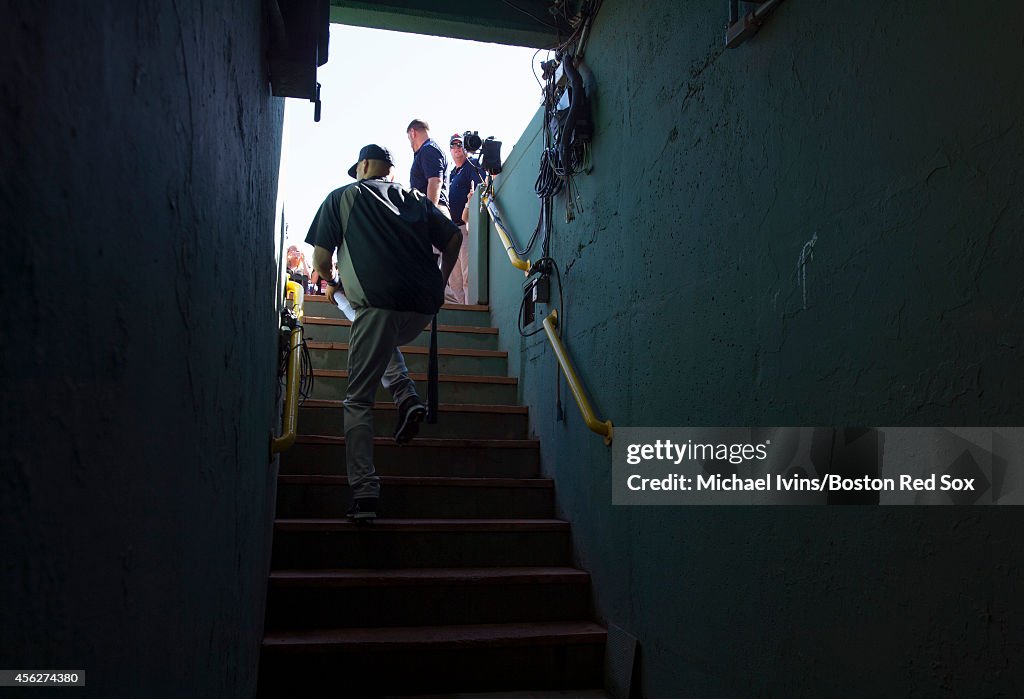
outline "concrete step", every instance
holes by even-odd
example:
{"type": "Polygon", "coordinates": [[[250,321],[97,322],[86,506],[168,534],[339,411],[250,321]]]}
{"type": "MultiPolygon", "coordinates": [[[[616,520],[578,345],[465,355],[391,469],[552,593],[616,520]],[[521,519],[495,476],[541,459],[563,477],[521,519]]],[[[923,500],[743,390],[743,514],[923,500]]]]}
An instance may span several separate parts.
{"type": "MultiPolygon", "coordinates": [[[[552,480],[539,478],[526,479],[429,477],[383,477],[381,481],[382,491],[378,513],[389,517],[432,518],[549,518],[554,516],[554,489],[552,480]]],[[[351,501],[351,494],[347,477],[330,475],[281,475],[278,481],[277,518],[305,517],[324,518],[344,517],[351,501]]]]}
{"type": "Polygon", "coordinates": [[[539,621],[570,621],[590,618],[590,577],[585,571],[564,567],[438,568],[382,570],[272,570],[268,594],[266,626],[268,630],[421,625],[500,623],[539,621]]]}
{"type": "MultiPolygon", "coordinates": [[[[471,305],[451,304],[445,303],[437,315],[439,324],[482,326],[490,325],[489,305],[471,305]]],[[[305,313],[314,316],[342,319],[346,317],[335,304],[330,302],[326,296],[305,296],[305,313]]]]}
{"type": "Polygon", "coordinates": [[[395,519],[381,518],[368,525],[357,525],[346,519],[275,519],[271,569],[380,568],[564,566],[568,564],[570,548],[568,522],[552,519],[395,519]]]}
{"type": "MultiPolygon", "coordinates": [[[[507,377],[508,356],[497,349],[497,330],[490,327],[487,307],[444,307],[439,315],[440,423],[421,426],[419,439],[400,448],[390,439],[398,415],[387,392],[379,388],[375,408],[375,462],[382,479],[381,519],[359,526],[343,518],[348,503],[342,399],[346,390],[350,324],[325,297],[307,297],[305,334],[315,371],[314,395],[300,409],[298,442],[281,457],[265,635],[260,659],[259,697],[343,696],[348,699],[434,693],[435,698],[501,690],[503,694],[479,699],[599,698],[606,630],[581,620],[590,616],[589,575],[572,567],[569,523],[555,519],[553,482],[539,478],[539,443],[528,438],[528,412],[518,401],[517,379],[507,377]]],[[[412,376],[425,400],[429,328],[403,349],[412,376]]]]}
{"type": "MultiPolygon", "coordinates": [[[[433,476],[527,478],[536,476],[539,468],[539,441],[533,440],[450,439],[418,438],[405,446],[398,446],[389,438],[376,438],[375,443],[375,468],[380,476],[433,476]]],[[[295,445],[281,454],[281,474],[323,474],[346,475],[344,437],[299,434],[295,445]]]]}
{"type": "MultiPolygon", "coordinates": [[[[528,409],[524,406],[473,404],[443,404],[439,405],[439,418],[436,424],[420,423],[419,435],[424,438],[517,439],[526,439],[528,435],[528,409]]],[[[299,411],[298,426],[301,431],[308,434],[342,435],[344,431],[343,401],[310,399],[303,402],[299,411]]],[[[393,437],[398,415],[395,405],[389,401],[375,404],[374,415],[374,427],[376,435],[383,437],[393,437]]]]}
{"type": "MultiPolygon", "coordinates": [[[[498,376],[455,375],[440,374],[438,378],[438,389],[439,401],[447,403],[496,404],[515,405],[518,399],[518,386],[516,377],[498,376]]],[[[314,385],[311,398],[322,400],[344,400],[347,389],[348,370],[314,369],[314,385]]],[[[408,375],[417,385],[417,391],[425,402],[427,393],[427,374],[412,372],[408,375]]],[[[378,384],[375,400],[382,402],[390,401],[393,397],[382,385],[378,384]]]]}
{"type": "MultiPolygon", "coordinates": [[[[438,355],[439,371],[443,374],[462,374],[506,376],[508,372],[507,352],[495,350],[483,350],[439,348],[438,355]]],[[[348,344],[344,342],[331,342],[307,341],[313,367],[317,369],[348,369],[348,344]]],[[[403,351],[407,367],[413,372],[426,373],[428,369],[429,347],[407,346],[403,351]]]]}
{"type": "MultiPolygon", "coordinates": [[[[439,348],[479,349],[497,350],[498,329],[485,326],[439,325],[438,342],[439,348]]],[[[333,342],[348,342],[351,323],[344,319],[320,317],[307,315],[304,321],[304,338],[308,341],[333,342]]],[[[429,347],[430,335],[429,325],[409,346],[429,347]]]]}
{"type": "Polygon", "coordinates": [[[595,688],[600,685],[606,631],[598,625],[584,622],[556,622],[350,629],[324,629],[266,634],[262,645],[259,696],[305,696],[333,694],[348,699],[392,693],[456,692],[595,688]]]}

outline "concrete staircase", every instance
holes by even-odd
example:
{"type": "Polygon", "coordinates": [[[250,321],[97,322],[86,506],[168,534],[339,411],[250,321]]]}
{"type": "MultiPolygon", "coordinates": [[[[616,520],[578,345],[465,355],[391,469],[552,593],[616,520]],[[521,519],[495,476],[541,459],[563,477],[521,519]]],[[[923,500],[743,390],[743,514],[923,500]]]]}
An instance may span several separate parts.
{"type": "MultiPolygon", "coordinates": [[[[507,376],[507,354],[497,350],[497,330],[489,326],[486,306],[446,306],[439,316],[440,418],[438,425],[422,425],[418,439],[401,448],[391,440],[397,413],[382,389],[375,409],[376,465],[383,481],[379,520],[367,527],[357,527],[343,517],[348,501],[341,401],[346,387],[349,324],[335,307],[316,297],[307,298],[305,332],[316,372],[314,396],[300,409],[298,442],[282,456],[259,686],[260,697],[328,695],[350,698],[401,695],[463,696],[467,692],[505,692],[499,696],[601,696],[591,690],[601,686],[606,630],[591,622],[590,575],[572,567],[569,523],[555,518],[553,482],[538,476],[538,442],[528,438],[528,409],[517,404],[517,381],[507,376]]],[[[428,331],[403,352],[425,400],[428,331]]]]}

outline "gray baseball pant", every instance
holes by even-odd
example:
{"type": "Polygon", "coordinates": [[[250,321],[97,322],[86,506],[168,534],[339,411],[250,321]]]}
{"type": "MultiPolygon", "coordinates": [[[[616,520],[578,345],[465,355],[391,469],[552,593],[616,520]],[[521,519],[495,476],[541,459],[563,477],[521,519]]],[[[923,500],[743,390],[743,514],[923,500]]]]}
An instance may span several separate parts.
{"type": "Polygon", "coordinates": [[[409,396],[416,395],[415,384],[409,377],[402,357],[396,348],[415,339],[432,319],[426,314],[369,307],[357,309],[350,336],[348,359],[348,388],[344,403],[347,473],[353,496],[357,498],[379,497],[380,482],[374,467],[373,431],[373,407],[377,384],[383,377],[397,404],[409,396]]]}

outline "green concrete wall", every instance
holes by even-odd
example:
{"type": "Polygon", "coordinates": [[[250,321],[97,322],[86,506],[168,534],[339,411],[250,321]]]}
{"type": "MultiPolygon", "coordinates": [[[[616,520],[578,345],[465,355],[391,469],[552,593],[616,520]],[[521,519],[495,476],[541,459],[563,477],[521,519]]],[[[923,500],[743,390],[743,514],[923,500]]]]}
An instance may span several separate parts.
{"type": "MultiPolygon", "coordinates": [[[[1024,286],[1019,282],[1024,263],[1024,120],[1024,10],[1018,2],[971,3],[783,3],[755,39],[734,51],[722,48],[727,3],[605,1],[586,56],[597,86],[593,173],[576,178],[584,209],[571,225],[558,220],[551,248],[564,280],[563,335],[599,415],[621,425],[1019,425],[1024,423],[1024,286]],[[801,250],[816,235],[805,283],[797,272],[801,250]]],[[[1019,574],[1024,562],[1017,509],[611,507],[610,450],[585,427],[562,382],[563,422],[555,416],[555,361],[543,335],[520,340],[515,320],[523,278],[490,236],[491,309],[542,445],[544,469],[556,478],[560,509],[572,521],[577,555],[594,576],[597,613],[640,639],[641,686],[647,697],[797,695],[870,696],[1019,693],[1024,679],[1024,600],[1019,574]]],[[[536,224],[537,121],[511,155],[497,192],[501,208],[522,243],[536,224]]]]}
{"type": "Polygon", "coordinates": [[[0,668],[85,671],[86,687],[70,694],[99,697],[238,697],[254,695],[269,556],[274,479],[267,452],[275,411],[277,249],[273,224],[284,100],[271,98],[264,68],[263,5],[259,0],[221,5],[182,0],[171,3],[149,0],[138,3],[8,3],[0,35],[6,53],[0,72],[0,153],[5,272],[0,278],[3,338],[0,344],[0,668]]]}

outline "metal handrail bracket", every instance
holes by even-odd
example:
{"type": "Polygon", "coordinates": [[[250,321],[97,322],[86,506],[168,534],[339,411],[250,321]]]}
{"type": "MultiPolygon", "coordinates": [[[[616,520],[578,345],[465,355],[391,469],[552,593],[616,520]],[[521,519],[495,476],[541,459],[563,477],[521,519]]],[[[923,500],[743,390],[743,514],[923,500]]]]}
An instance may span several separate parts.
{"type": "Polygon", "coordinates": [[[554,351],[562,371],[567,381],[586,424],[590,430],[602,436],[606,445],[611,445],[613,438],[614,428],[611,420],[600,421],[597,417],[583,387],[557,331],[558,321],[556,308],[542,322],[545,331],[554,351]]]}
{"type": "Polygon", "coordinates": [[[286,285],[286,303],[291,302],[298,321],[290,336],[290,348],[285,391],[285,399],[282,434],[271,441],[271,454],[283,452],[292,446],[297,438],[298,401],[301,378],[301,353],[303,331],[302,324],[304,316],[304,291],[301,285],[289,280],[286,285]]]}

